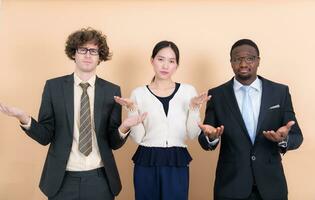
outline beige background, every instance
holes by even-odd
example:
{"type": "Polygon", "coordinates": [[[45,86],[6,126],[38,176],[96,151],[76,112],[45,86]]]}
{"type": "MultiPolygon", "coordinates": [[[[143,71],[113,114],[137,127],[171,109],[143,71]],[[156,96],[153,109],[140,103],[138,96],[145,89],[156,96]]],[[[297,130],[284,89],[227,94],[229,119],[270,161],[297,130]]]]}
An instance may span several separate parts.
{"type": "MultiPolygon", "coordinates": [[[[178,45],[181,53],[181,64],[173,80],[192,84],[201,92],[225,82],[233,76],[229,63],[229,51],[232,44],[240,38],[250,38],[257,42],[261,52],[261,62],[259,73],[267,78],[289,85],[296,113],[304,135],[304,142],[299,150],[287,153],[283,159],[289,190],[289,200],[315,200],[314,180],[315,176],[314,146],[315,136],[311,127],[314,123],[315,105],[315,90],[313,84],[315,45],[315,1],[243,1],[239,0],[211,1],[163,1],[119,0],[115,1],[33,0],[3,0],[0,4],[0,36],[1,40],[0,55],[0,101],[27,110],[32,116],[37,117],[43,87],[46,79],[71,73],[74,65],[64,54],[64,43],[70,33],[82,27],[90,26],[100,30],[107,34],[110,47],[114,55],[112,60],[101,64],[98,69],[98,76],[121,85],[124,96],[128,96],[133,87],[149,83],[153,73],[149,60],[154,43],[164,39],[172,40],[178,45]]],[[[47,149],[26,136],[20,129],[15,119],[0,115],[1,138],[0,143],[0,200],[18,200],[22,199],[41,200],[46,198],[40,191],[38,187],[41,172],[47,149]]],[[[213,152],[204,152],[199,146],[197,140],[187,142],[193,159],[190,170],[190,199],[197,200],[212,199],[212,192],[218,149],[213,152]]],[[[130,139],[123,148],[115,152],[122,180],[123,188],[117,200],[133,199],[132,166],[131,158],[137,146],[130,139]]]]}

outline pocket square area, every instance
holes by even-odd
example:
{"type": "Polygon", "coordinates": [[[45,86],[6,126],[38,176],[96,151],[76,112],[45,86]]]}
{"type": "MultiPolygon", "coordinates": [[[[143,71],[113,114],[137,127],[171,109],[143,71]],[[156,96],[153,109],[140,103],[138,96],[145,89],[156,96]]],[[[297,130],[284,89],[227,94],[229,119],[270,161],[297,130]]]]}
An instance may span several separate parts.
{"type": "Polygon", "coordinates": [[[269,107],[269,109],[273,109],[280,108],[280,105],[279,104],[269,107]]]}

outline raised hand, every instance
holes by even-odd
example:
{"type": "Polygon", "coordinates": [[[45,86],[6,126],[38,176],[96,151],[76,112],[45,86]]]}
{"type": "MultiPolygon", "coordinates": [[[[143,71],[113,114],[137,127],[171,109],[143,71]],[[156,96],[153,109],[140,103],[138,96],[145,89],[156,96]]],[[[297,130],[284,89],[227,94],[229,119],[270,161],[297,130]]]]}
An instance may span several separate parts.
{"type": "Polygon", "coordinates": [[[213,140],[219,137],[223,134],[224,130],[224,126],[222,125],[218,127],[216,127],[216,128],[212,126],[207,124],[202,124],[200,123],[198,124],[200,128],[206,136],[207,136],[212,140],[213,140]]]}
{"type": "Polygon", "coordinates": [[[18,119],[22,124],[27,124],[29,122],[30,118],[30,117],[27,113],[20,109],[15,107],[11,107],[3,104],[4,103],[0,103],[0,112],[4,113],[5,115],[14,117],[18,119]]]}
{"type": "Polygon", "coordinates": [[[114,98],[115,102],[119,104],[129,111],[133,111],[137,109],[136,105],[131,99],[119,97],[120,96],[114,96],[114,98]]]}
{"type": "Polygon", "coordinates": [[[145,113],[139,115],[131,116],[125,119],[122,123],[120,127],[120,130],[124,133],[126,133],[130,128],[139,124],[143,122],[147,115],[146,111],[145,113]]]}
{"type": "Polygon", "coordinates": [[[192,98],[190,104],[190,108],[194,109],[199,108],[201,107],[203,103],[207,102],[211,97],[212,96],[207,96],[207,94],[208,93],[204,92],[202,93],[197,96],[192,98]]]}
{"type": "Polygon", "coordinates": [[[264,136],[268,139],[274,142],[280,142],[284,140],[287,136],[291,128],[295,123],[295,121],[289,121],[287,124],[279,128],[276,132],[273,130],[263,131],[264,136]]]}

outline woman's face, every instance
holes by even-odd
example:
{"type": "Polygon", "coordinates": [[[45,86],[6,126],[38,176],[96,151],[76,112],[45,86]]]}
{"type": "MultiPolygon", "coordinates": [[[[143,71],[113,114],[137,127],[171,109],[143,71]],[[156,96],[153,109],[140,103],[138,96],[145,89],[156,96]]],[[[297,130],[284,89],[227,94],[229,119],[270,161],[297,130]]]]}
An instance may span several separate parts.
{"type": "Polygon", "coordinates": [[[155,78],[164,80],[168,80],[171,79],[172,76],[176,70],[178,65],[176,60],[176,56],[173,50],[169,47],[165,47],[158,52],[154,58],[151,58],[151,63],[152,63],[155,74],[155,78]]]}

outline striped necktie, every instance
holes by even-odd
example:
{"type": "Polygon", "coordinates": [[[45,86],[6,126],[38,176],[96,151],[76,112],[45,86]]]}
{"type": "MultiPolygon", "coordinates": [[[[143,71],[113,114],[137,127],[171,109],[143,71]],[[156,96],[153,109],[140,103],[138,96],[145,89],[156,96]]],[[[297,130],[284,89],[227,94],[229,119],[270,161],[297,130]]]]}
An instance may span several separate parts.
{"type": "Polygon", "coordinates": [[[80,118],[79,137],[79,151],[85,155],[86,156],[87,156],[91,153],[92,149],[92,132],[91,119],[90,104],[89,97],[87,93],[87,90],[90,85],[89,83],[80,83],[81,89],[82,87],[83,92],[81,96],[80,111],[80,118]]]}

